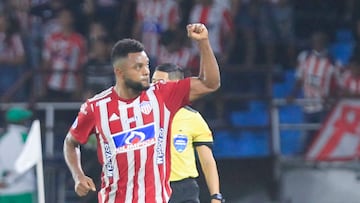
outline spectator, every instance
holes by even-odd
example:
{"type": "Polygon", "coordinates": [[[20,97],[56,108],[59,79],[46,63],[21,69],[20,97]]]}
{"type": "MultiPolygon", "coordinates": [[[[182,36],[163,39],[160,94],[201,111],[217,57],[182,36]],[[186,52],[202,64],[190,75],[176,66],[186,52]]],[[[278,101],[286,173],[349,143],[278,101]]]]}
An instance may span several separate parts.
{"type": "Polygon", "coordinates": [[[239,0],[233,0],[233,10],[236,28],[237,38],[240,39],[237,43],[236,50],[244,52],[244,58],[239,60],[239,54],[232,56],[232,60],[236,63],[243,63],[249,66],[255,63],[258,63],[272,65],[278,63],[285,65],[293,65],[295,52],[294,42],[293,11],[292,4],[290,4],[288,0],[278,0],[274,1],[270,0],[255,0],[251,1],[239,0]]]}
{"type": "Polygon", "coordinates": [[[88,34],[88,39],[90,42],[105,37],[106,37],[110,34],[108,32],[102,23],[98,21],[92,21],[94,22],[90,23],[88,34]]]}
{"type": "Polygon", "coordinates": [[[346,98],[350,97],[351,98],[359,98],[360,96],[360,55],[356,52],[350,59],[348,67],[341,75],[338,82],[340,91],[338,92],[342,95],[338,95],[346,98]]]}
{"type": "Polygon", "coordinates": [[[25,61],[25,53],[24,48],[19,31],[18,23],[17,23],[16,19],[10,16],[3,12],[0,15],[0,96],[2,96],[16,81],[19,76],[25,61]]]}
{"type": "Polygon", "coordinates": [[[108,88],[114,84],[113,69],[110,62],[110,40],[104,36],[103,37],[92,39],[90,49],[93,50],[93,53],[84,67],[84,83],[85,81],[84,87],[85,91],[84,92],[84,98],[86,99],[92,97],[96,93],[98,93],[104,89],[108,88]]]}
{"type": "Polygon", "coordinates": [[[168,30],[175,30],[178,26],[180,19],[179,7],[177,1],[171,0],[137,0],[136,17],[136,23],[134,26],[133,37],[142,41],[146,49],[150,59],[150,64],[156,64],[157,55],[159,47],[159,39],[163,31],[168,30]]]}
{"type": "Polygon", "coordinates": [[[161,34],[160,45],[158,57],[158,64],[173,63],[183,68],[183,70],[189,70],[189,73],[186,73],[186,75],[198,75],[198,70],[194,66],[197,65],[197,61],[193,54],[188,42],[184,35],[187,33],[178,30],[172,31],[168,30],[161,34]]]}
{"type": "Polygon", "coordinates": [[[0,135],[0,203],[30,203],[35,202],[34,196],[35,188],[35,176],[34,171],[30,170],[22,174],[17,174],[15,170],[15,162],[20,154],[24,145],[27,135],[28,130],[26,126],[26,122],[32,117],[32,112],[26,109],[21,108],[17,107],[12,107],[6,111],[5,118],[7,123],[7,127],[6,132],[2,135],[0,135]]]}
{"type": "Polygon", "coordinates": [[[134,27],[136,23],[134,23],[134,19],[136,19],[136,13],[137,1],[131,0],[122,0],[120,5],[116,12],[118,13],[118,16],[116,17],[116,21],[114,25],[112,25],[111,34],[112,39],[115,40],[123,38],[129,38],[131,37],[133,33],[134,27]]]}
{"type": "Polygon", "coordinates": [[[259,14],[259,10],[258,1],[253,1],[233,0],[232,10],[234,17],[235,30],[237,39],[236,42],[237,45],[231,57],[231,62],[236,64],[241,63],[248,65],[253,65],[256,59],[257,45],[257,23],[259,14]],[[244,57],[242,60],[238,53],[241,53],[244,52],[244,57]]]}
{"type": "Polygon", "coordinates": [[[43,52],[43,70],[45,71],[46,77],[44,83],[46,88],[45,99],[50,100],[62,101],[67,100],[76,100],[81,98],[82,82],[81,72],[86,59],[86,42],[83,36],[73,30],[73,17],[71,11],[67,9],[64,9],[59,12],[58,19],[61,26],[61,31],[51,34],[45,41],[43,52]]]}
{"type": "MultiPolygon", "coordinates": [[[[327,48],[327,35],[322,32],[314,32],[312,35],[312,45],[311,50],[301,52],[298,57],[298,64],[296,74],[296,83],[291,93],[287,99],[291,102],[301,89],[303,90],[304,98],[309,99],[320,100],[310,102],[304,105],[305,121],[307,123],[320,123],[323,121],[329,110],[327,102],[335,95],[336,81],[336,72],[335,65],[331,57],[329,56],[327,48]]],[[[305,150],[313,140],[315,131],[309,131],[306,136],[305,145],[305,150]]]]}
{"type": "MultiPolygon", "coordinates": [[[[293,8],[289,1],[290,0],[278,0],[272,3],[272,16],[274,20],[275,32],[276,36],[275,43],[275,49],[272,53],[273,53],[273,59],[269,56],[268,62],[274,61],[287,67],[294,67],[296,62],[295,55],[295,37],[293,21],[294,21],[293,14],[293,8]]],[[[271,54],[271,50],[269,51],[268,55],[271,54]]]]}
{"type": "Polygon", "coordinates": [[[190,13],[189,22],[200,22],[206,25],[209,29],[211,43],[213,50],[215,54],[219,60],[219,63],[226,64],[231,50],[234,43],[234,29],[233,18],[230,10],[228,6],[218,2],[214,0],[198,0],[192,9],[190,13]]]}
{"type": "Polygon", "coordinates": [[[30,9],[30,14],[37,17],[41,20],[41,29],[37,31],[42,33],[36,33],[41,36],[42,39],[46,39],[49,35],[55,32],[59,32],[61,28],[59,24],[57,16],[58,12],[64,8],[65,6],[65,1],[61,0],[52,0],[48,1],[45,1],[47,2],[41,4],[35,5],[30,9]]]}
{"type": "MultiPolygon", "coordinates": [[[[171,197],[169,203],[199,202],[199,187],[195,178],[199,175],[196,167],[195,152],[197,153],[207,184],[211,198],[211,202],[222,202],[223,198],[220,192],[220,185],[216,162],[213,156],[212,151],[213,139],[211,131],[199,112],[193,109],[189,106],[185,106],[176,113],[172,122],[170,141],[171,145],[171,166],[170,183],[172,190],[171,197]]],[[[152,79],[152,83],[175,81],[184,79],[184,72],[179,66],[169,63],[156,66],[152,79]]]]}

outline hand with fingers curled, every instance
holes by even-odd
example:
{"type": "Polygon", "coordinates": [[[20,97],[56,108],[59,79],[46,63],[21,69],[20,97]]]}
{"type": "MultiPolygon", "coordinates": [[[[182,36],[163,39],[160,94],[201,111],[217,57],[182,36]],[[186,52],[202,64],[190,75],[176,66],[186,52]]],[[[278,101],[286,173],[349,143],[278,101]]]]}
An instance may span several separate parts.
{"type": "Polygon", "coordinates": [[[197,41],[206,40],[208,39],[208,31],[205,25],[201,23],[195,23],[187,25],[187,33],[188,37],[197,41]]]}
{"type": "Polygon", "coordinates": [[[93,181],[90,177],[83,175],[76,178],[75,185],[75,192],[76,192],[78,196],[82,197],[87,195],[89,191],[96,191],[96,189],[95,185],[93,181]]]}

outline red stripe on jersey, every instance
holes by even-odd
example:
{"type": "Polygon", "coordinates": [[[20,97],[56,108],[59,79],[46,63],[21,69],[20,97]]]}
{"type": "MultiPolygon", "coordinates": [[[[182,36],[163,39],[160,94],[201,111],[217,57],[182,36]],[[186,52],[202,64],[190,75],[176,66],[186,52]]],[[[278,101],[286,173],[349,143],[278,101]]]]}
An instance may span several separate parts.
{"type": "Polygon", "coordinates": [[[321,83],[321,87],[324,87],[322,94],[324,96],[328,95],[329,94],[332,80],[332,78],[329,74],[331,73],[331,69],[330,71],[332,65],[329,60],[326,60],[326,63],[321,74],[325,76],[326,77],[322,77],[321,83]]]}
{"type": "Polygon", "coordinates": [[[200,23],[207,24],[208,17],[211,7],[209,6],[205,6],[207,7],[202,7],[200,18],[200,23]]]}
{"type": "MultiPolygon", "coordinates": [[[[155,178],[152,174],[151,178],[145,179],[145,188],[147,188],[147,192],[145,195],[145,202],[154,202],[155,191],[155,187],[153,185],[155,178]]],[[[154,173],[153,163],[151,159],[147,159],[145,165],[147,166],[145,170],[145,176],[147,176],[154,173]]],[[[150,157],[154,157],[154,150],[150,148],[148,148],[147,151],[147,155],[150,157]]]]}
{"type": "Polygon", "coordinates": [[[118,188],[116,192],[115,202],[125,202],[127,185],[128,179],[128,175],[127,177],[128,171],[128,164],[127,166],[128,161],[127,156],[116,156],[116,160],[118,165],[119,177],[121,177],[117,182],[118,188]]]}
{"type": "Polygon", "coordinates": [[[169,16],[169,27],[173,26],[177,26],[176,25],[179,20],[177,19],[179,19],[179,15],[177,7],[173,7],[170,9],[169,16]]]}
{"type": "MultiPolygon", "coordinates": [[[[138,202],[139,196],[139,183],[138,181],[139,177],[139,173],[135,173],[134,176],[133,180],[134,180],[133,194],[133,201],[131,201],[135,203],[138,202]]],[[[140,150],[136,150],[135,152],[134,150],[134,165],[135,171],[139,171],[140,170],[141,158],[140,150]]],[[[141,195],[143,195],[144,194],[140,194],[141,195]]]]}
{"type": "Polygon", "coordinates": [[[315,60],[315,62],[313,66],[314,67],[309,67],[309,74],[314,75],[318,75],[319,65],[321,61],[322,60],[318,58],[313,56],[312,59],[313,60],[315,60]]]}
{"type": "Polygon", "coordinates": [[[234,32],[235,25],[234,24],[233,19],[229,10],[226,9],[225,11],[224,9],[223,16],[224,21],[223,26],[224,27],[226,31],[234,32]]]}

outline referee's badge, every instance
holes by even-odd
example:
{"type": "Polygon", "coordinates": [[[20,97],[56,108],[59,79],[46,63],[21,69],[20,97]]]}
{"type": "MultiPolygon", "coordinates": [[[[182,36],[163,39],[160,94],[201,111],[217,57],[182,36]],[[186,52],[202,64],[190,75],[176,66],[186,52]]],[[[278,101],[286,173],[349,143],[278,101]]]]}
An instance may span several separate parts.
{"type": "Polygon", "coordinates": [[[182,135],[178,134],[180,135],[175,135],[173,141],[174,146],[176,150],[176,151],[181,152],[183,152],[185,149],[187,145],[188,141],[188,139],[186,135],[182,135]]]}

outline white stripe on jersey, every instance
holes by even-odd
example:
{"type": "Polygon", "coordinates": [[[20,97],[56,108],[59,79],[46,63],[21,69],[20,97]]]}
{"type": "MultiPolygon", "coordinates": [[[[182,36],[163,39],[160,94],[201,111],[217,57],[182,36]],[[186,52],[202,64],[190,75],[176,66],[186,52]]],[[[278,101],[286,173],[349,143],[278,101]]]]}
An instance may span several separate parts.
{"type": "Polygon", "coordinates": [[[143,148],[141,149],[140,150],[140,165],[138,177],[138,202],[145,202],[145,181],[144,181],[145,179],[147,154],[147,148],[143,148]]]}
{"type": "Polygon", "coordinates": [[[87,100],[90,102],[92,102],[98,100],[107,96],[112,93],[112,88],[114,87],[111,87],[103,91],[98,94],[95,95],[91,98],[87,100]]]}
{"type": "MultiPolygon", "coordinates": [[[[157,150],[159,143],[159,142],[157,139],[157,141],[154,147],[155,152],[153,156],[154,161],[153,162],[154,179],[155,183],[155,189],[156,203],[162,203],[162,186],[161,188],[162,183],[160,181],[160,176],[157,161],[157,157],[158,153],[157,150]]],[[[153,91],[153,88],[150,88],[146,93],[153,108],[154,122],[155,123],[161,123],[160,114],[159,104],[157,99],[153,91]]],[[[157,138],[158,140],[159,139],[160,129],[159,130],[159,125],[155,125],[155,131],[158,135],[157,138]]]]}
{"type": "MultiPolygon", "coordinates": [[[[145,177],[147,154],[147,148],[141,148],[140,151],[140,166],[138,176],[138,202],[145,202],[145,177]]],[[[136,104],[134,106],[134,113],[136,124],[136,126],[139,126],[144,125],[143,119],[140,107],[140,100],[136,100],[136,104]]]]}
{"type": "Polygon", "coordinates": [[[328,60],[322,59],[320,59],[319,62],[318,66],[317,71],[315,74],[318,76],[322,76],[321,79],[320,83],[319,85],[325,89],[321,89],[318,93],[321,94],[317,96],[321,97],[323,97],[321,96],[326,95],[329,89],[328,84],[329,86],[329,80],[327,80],[327,76],[326,69],[327,69],[326,65],[328,64],[328,60]]]}
{"type": "MultiPolygon", "coordinates": [[[[98,101],[97,104],[99,106],[101,125],[101,127],[105,135],[111,135],[110,127],[108,121],[109,120],[108,116],[107,103],[111,101],[111,98],[109,97],[106,98],[98,101]]],[[[108,139],[110,149],[113,156],[117,155],[116,154],[116,148],[113,139],[108,139]]]]}
{"type": "MultiPolygon", "coordinates": [[[[134,151],[129,150],[126,154],[127,156],[127,163],[128,167],[127,176],[128,174],[127,181],[126,194],[125,198],[125,202],[132,202],[133,196],[133,191],[134,185],[133,178],[135,174],[135,170],[133,160],[134,162],[134,151]]],[[[128,115],[128,107],[131,107],[131,105],[127,105],[125,102],[119,101],[118,102],[119,105],[118,105],[120,113],[120,118],[122,127],[122,131],[126,131],[130,129],[130,126],[128,122],[127,121],[129,120],[128,115]]]]}
{"type": "MultiPolygon", "coordinates": [[[[106,151],[102,150],[102,157],[104,164],[102,166],[102,170],[104,174],[104,178],[105,184],[107,187],[109,184],[109,179],[107,178],[106,169],[107,171],[106,166],[108,166],[104,163],[107,162],[107,158],[105,154],[105,152],[106,151]]],[[[106,194],[105,189],[102,188],[99,192],[101,197],[101,201],[102,200],[100,203],[105,203],[105,196],[106,194]]],[[[101,149],[105,149],[104,142],[104,140],[102,136],[100,135],[101,136],[97,136],[99,137],[99,141],[101,148],[101,149]]]]}
{"type": "MultiPolygon", "coordinates": [[[[309,64],[305,64],[309,67],[305,73],[310,76],[311,75],[314,73],[315,66],[317,59],[316,61],[316,57],[312,56],[311,56],[309,60],[309,62],[306,62],[309,64]]],[[[308,80],[312,78],[311,77],[307,77],[308,80]]],[[[309,83],[311,83],[311,81],[306,81],[309,83]]]]}
{"type": "MultiPolygon", "coordinates": [[[[102,130],[105,135],[111,135],[111,133],[108,121],[108,116],[107,103],[112,99],[109,97],[106,98],[97,102],[97,104],[99,107],[100,114],[101,126],[102,130]]],[[[116,182],[119,178],[119,171],[117,166],[116,153],[115,145],[112,139],[108,139],[109,145],[111,152],[112,157],[113,173],[113,181],[116,182]]],[[[102,194],[105,193],[106,188],[111,187],[111,189],[109,193],[108,192],[109,197],[109,201],[106,203],[113,203],[115,202],[116,192],[118,188],[117,189],[117,184],[113,184],[110,185],[110,183],[109,177],[107,177],[104,173],[104,177],[106,185],[103,189],[105,191],[100,193],[102,194]]],[[[102,198],[102,199],[106,199],[106,195],[105,194],[102,198]]]]}
{"type": "Polygon", "coordinates": [[[333,68],[331,64],[330,65],[328,60],[326,60],[326,64],[325,62],[322,73],[325,77],[323,78],[324,82],[325,83],[321,86],[325,88],[324,89],[322,92],[322,96],[325,96],[329,94],[331,86],[332,76],[333,72],[333,68]]]}
{"type": "MultiPolygon", "coordinates": [[[[170,118],[170,114],[171,114],[169,110],[166,108],[164,108],[164,121],[169,121],[164,123],[164,136],[165,134],[164,142],[165,144],[163,146],[164,149],[163,149],[166,154],[166,147],[167,139],[168,137],[166,136],[168,133],[170,118]]],[[[163,168],[164,166],[164,171],[168,171],[166,169],[168,163],[166,162],[166,158],[164,161],[163,168]]],[[[165,190],[164,195],[165,193],[165,197],[168,201],[170,199],[170,195],[169,197],[168,194],[165,190]]],[[[168,147],[170,147],[169,145],[168,147]]],[[[164,184],[166,184],[165,182],[164,184]]]]}

